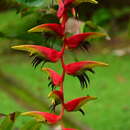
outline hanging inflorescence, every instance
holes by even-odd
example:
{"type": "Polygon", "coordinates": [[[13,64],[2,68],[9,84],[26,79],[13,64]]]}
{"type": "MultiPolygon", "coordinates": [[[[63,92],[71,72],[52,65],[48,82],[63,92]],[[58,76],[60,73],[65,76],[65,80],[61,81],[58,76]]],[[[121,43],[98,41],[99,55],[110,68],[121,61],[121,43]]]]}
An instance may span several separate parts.
{"type": "MultiPolygon", "coordinates": [[[[43,46],[37,45],[24,45],[14,46],[11,48],[18,50],[27,51],[29,52],[31,57],[33,57],[32,64],[35,68],[40,64],[43,66],[46,62],[50,62],[54,63],[60,60],[61,62],[62,70],[63,70],[61,75],[60,75],[56,72],[50,68],[42,68],[42,72],[43,71],[47,72],[48,76],[49,83],[48,86],[52,88],[52,90],[49,94],[49,96],[48,96],[51,100],[50,110],[53,112],[57,111],[56,110],[56,106],[60,104],[61,104],[61,111],[59,115],[51,114],[53,113],[35,111],[25,112],[21,114],[23,115],[32,116],[36,118],[36,120],[41,122],[45,122],[50,125],[58,124],[60,120],[62,120],[64,113],[65,110],[69,112],[78,111],[79,111],[84,115],[85,113],[82,108],[82,106],[91,100],[95,100],[97,98],[93,96],[85,96],[77,98],[67,102],[65,102],[64,97],[64,86],[63,84],[66,73],[67,74],[74,77],[77,77],[80,83],[82,88],[86,87],[87,88],[90,81],[88,74],[89,72],[94,73],[94,72],[93,68],[97,66],[102,67],[104,67],[108,65],[108,64],[102,62],[92,61],[81,61],[68,64],[65,64],[64,59],[64,53],[66,49],[69,49],[70,51],[79,47],[84,49],[87,50],[90,45],[87,39],[92,37],[91,36],[97,37],[101,37],[106,35],[104,33],[96,32],[89,32],[77,34],[74,35],[69,37],[67,35],[65,32],[66,23],[69,17],[68,15],[68,11],[72,12],[73,17],[77,18],[78,16],[77,12],[75,11],[75,7],[77,7],[80,3],[85,2],[89,2],[95,4],[99,3],[95,0],[58,0],[58,5],[59,7],[57,12],[57,16],[59,19],[59,24],[55,23],[50,23],[39,25],[29,30],[29,32],[43,32],[52,33],[56,35],[62,39],[62,47],[60,51],[58,51],[54,49],[43,46]]],[[[77,129],[68,128],[64,128],[63,124],[61,124],[61,129],[64,130],[75,130],[77,129]]]]}

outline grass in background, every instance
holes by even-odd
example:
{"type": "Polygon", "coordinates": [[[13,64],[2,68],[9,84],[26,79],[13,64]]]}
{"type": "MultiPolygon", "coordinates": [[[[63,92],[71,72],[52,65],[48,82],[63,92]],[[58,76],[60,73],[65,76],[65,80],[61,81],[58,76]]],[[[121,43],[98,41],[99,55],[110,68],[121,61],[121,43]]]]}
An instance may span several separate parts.
{"type": "MultiPolygon", "coordinates": [[[[129,66],[130,62],[129,60],[129,56],[119,57],[114,56],[109,54],[105,55],[89,56],[90,57],[86,59],[89,59],[99,61],[103,61],[110,64],[110,66],[106,68],[95,68],[96,72],[94,75],[90,73],[91,82],[90,87],[87,89],[82,90],[79,83],[77,79],[70,76],[66,76],[65,84],[65,96],[67,100],[70,100],[77,97],[89,94],[89,95],[96,96],[99,98],[97,100],[90,103],[84,107],[86,114],[85,116],[80,116],[80,113],[78,112],[73,113],[69,113],[70,116],[75,117],[80,121],[88,125],[95,130],[104,130],[104,129],[108,130],[112,129],[117,130],[122,130],[122,129],[126,130],[130,129],[130,107],[129,98],[130,92],[129,83],[130,85],[129,77],[130,71],[129,66]]],[[[11,58],[4,59],[1,63],[1,67],[4,72],[13,77],[21,83],[26,84],[26,88],[31,91],[37,95],[39,95],[47,100],[48,100],[47,97],[48,93],[52,90],[47,87],[48,82],[46,73],[41,72],[40,67],[36,69],[32,68],[30,63],[30,59],[27,58],[23,60],[23,57],[16,56],[14,56],[10,59],[11,58]]],[[[61,72],[59,64],[55,65],[49,64],[50,65],[46,65],[61,73],[61,72]]],[[[67,58],[66,62],[71,62],[71,60],[69,60],[67,58]]]]}

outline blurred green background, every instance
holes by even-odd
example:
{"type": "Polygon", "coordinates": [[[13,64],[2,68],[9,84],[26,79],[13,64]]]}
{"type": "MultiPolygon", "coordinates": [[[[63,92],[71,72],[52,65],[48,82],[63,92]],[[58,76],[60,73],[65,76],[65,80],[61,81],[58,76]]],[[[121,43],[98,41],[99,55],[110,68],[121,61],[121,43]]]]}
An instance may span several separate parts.
{"type": "MultiPolygon", "coordinates": [[[[130,95],[130,23],[130,0],[125,0],[121,1],[115,0],[100,0],[99,5],[95,5],[83,3],[76,9],[79,14],[79,20],[81,21],[80,28],[80,32],[93,31],[104,31],[112,39],[98,39],[90,41],[92,46],[88,52],[83,52],[82,50],[78,49],[71,53],[66,50],[65,57],[66,63],[70,63],[76,59],[80,60],[89,60],[102,61],[108,63],[110,67],[104,68],[95,68],[96,73],[93,75],[89,74],[91,81],[89,88],[82,90],[77,79],[70,76],[66,76],[65,83],[65,99],[67,101],[80,96],[90,95],[99,97],[96,101],[91,102],[84,106],[85,116],[82,116],[80,112],[65,113],[65,123],[67,127],[78,128],[81,130],[89,130],[87,129],[96,130],[130,130],[130,103],[129,99],[130,95]],[[74,54],[77,57],[73,57],[74,54]]],[[[31,58],[25,53],[18,52],[11,50],[10,46],[24,44],[39,44],[44,45],[44,43],[54,44],[54,48],[59,50],[60,46],[60,41],[53,38],[51,39],[40,33],[27,33],[27,30],[42,23],[58,22],[56,14],[57,5],[50,0],[0,0],[0,113],[4,113],[6,114],[17,111],[21,112],[31,110],[49,111],[49,101],[47,96],[51,89],[47,87],[48,82],[46,73],[42,73],[40,66],[35,70],[31,65],[31,58]]],[[[15,124],[14,128],[22,128],[31,118],[27,118],[19,117],[15,124]]],[[[53,64],[48,63],[44,67],[50,67],[60,73],[62,73],[61,67],[59,63],[53,64]]],[[[50,129],[47,125],[42,125],[41,129],[45,130],[50,129]]],[[[76,29],[79,29],[78,25],[76,29]]]]}

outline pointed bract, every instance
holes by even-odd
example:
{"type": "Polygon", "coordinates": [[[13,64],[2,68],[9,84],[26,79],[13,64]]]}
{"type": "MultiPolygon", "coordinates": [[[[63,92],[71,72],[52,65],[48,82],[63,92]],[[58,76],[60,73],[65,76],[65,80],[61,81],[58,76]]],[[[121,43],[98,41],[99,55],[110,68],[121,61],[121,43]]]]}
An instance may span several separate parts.
{"type": "Polygon", "coordinates": [[[75,76],[79,79],[81,86],[83,89],[86,85],[87,88],[88,84],[89,82],[90,84],[90,80],[88,76],[85,72],[85,71],[89,71],[93,73],[94,73],[93,68],[97,66],[101,67],[105,67],[109,65],[107,64],[102,62],[90,61],[79,61],[81,62],[76,62],[66,65],[65,66],[65,72],[70,75],[75,76]]]}
{"type": "Polygon", "coordinates": [[[74,4],[77,4],[75,5],[87,2],[94,4],[98,4],[98,1],[94,0],[75,0],[74,4]]]}
{"type": "Polygon", "coordinates": [[[70,75],[77,75],[88,69],[88,70],[93,68],[97,66],[101,67],[105,67],[109,65],[107,64],[102,62],[92,61],[79,61],[81,62],[76,62],[69,64],[66,65],[65,68],[66,73],[70,75]]]}
{"type": "Polygon", "coordinates": [[[57,15],[60,19],[64,14],[64,13],[68,11],[69,8],[73,8],[77,6],[82,3],[88,2],[91,3],[95,4],[99,3],[95,0],[66,0],[62,1],[64,0],[59,0],[58,4],[59,6],[57,14],[57,15]],[[65,10],[66,10],[66,11],[65,12],[65,10]]]}
{"type": "Polygon", "coordinates": [[[61,119],[60,116],[46,112],[32,111],[28,111],[30,112],[25,112],[20,115],[26,116],[30,116],[35,117],[35,119],[39,122],[44,122],[48,124],[54,124],[59,123],[57,122],[61,119]]]}
{"type": "Polygon", "coordinates": [[[65,39],[65,43],[67,47],[67,48],[72,49],[77,48],[79,46],[83,46],[85,48],[86,47],[87,49],[87,42],[85,47],[85,44],[83,44],[87,39],[99,37],[106,36],[106,34],[98,32],[86,32],[88,33],[83,33],[77,34],[65,39]]]}
{"type": "Polygon", "coordinates": [[[56,33],[61,36],[64,36],[64,31],[61,25],[62,24],[50,23],[48,24],[42,24],[32,28],[33,29],[28,30],[28,32],[49,32],[56,33]]]}
{"type": "Polygon", "coordinates": [[[60,59],[62,54],[60,54],[62,53],[57,51],[57,50],[42,46],[36,45],[20,45],[18,46],[13,46],[12,48],[17,50],[26,51],[30,53],[30,56],[34,56],[34,60],[32,62],[33,66],[35,66],[35,67],[42,62],[44,62],[44,63],[48,61],[49,62],[56,62],[60,59]]]}
{"type": "Polygon", "coordinates": [[[82,112],[83,116],[84,115],[84,111],[80,108],[88,102],[88,101],[97,99],[97,97],[89,96],[85,96],[83,97],[77,98],[70,101],[64,104],[64,109],[65,107],[66,111],[72,112],[73,111],[78,111],[82,112]]]}
{"type": "Polygon", "coordinates": [[[51,100],[50,110],[55,112],[55,107],[60,104],[63,103],[63,95],[62,91],[55,90],[51,92],[50,92],[48,96],[51,100]]]}
{"type": "Polygon", "coordinates": [[[49,76],[49,78],[47,79],[51,80],[49,84],[47,85],[50,86],[51,85],[53,91],[53,88],[60,85],[61,81],[61,77],[58,73],[53,70],[49,68],[42,68],[42,70],[47,72],[49,76]]]}
{"type": "Polygon", "coordinates": [[[59,7],[57,13],[57,15],[60,19],[63,15],[65,10],[63,1],[62,0],[58,0],[58,3],[59,7]]]}

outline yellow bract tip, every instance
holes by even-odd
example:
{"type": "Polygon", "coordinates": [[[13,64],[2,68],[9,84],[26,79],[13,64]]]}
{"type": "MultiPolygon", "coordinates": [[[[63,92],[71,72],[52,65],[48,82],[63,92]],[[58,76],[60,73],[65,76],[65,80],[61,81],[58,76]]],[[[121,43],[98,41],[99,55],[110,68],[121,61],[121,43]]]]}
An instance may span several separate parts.
{"type": "Polygon", "coordinates": [[[37,27],[34,27],[28,30],[29,34],[31,32],[42,32],[43,30],[44,29],[39,26],[35,26],[37,27]]]}
{"type": "Polygon", "coordinates": [[[48,71],[48,68],[42,68],[42,71],[48,71]]]}
{"type": "Polygon", "coordinates": [[[109,64],[101,62],[99,62],[99,65],[102,66],[107,67],[109,64]]]}
{"type": "Polygon", "coordinates": [[[90,96],[89,95],[89,100],[96,100],[97,98],[98,97],[90,96]]]}

